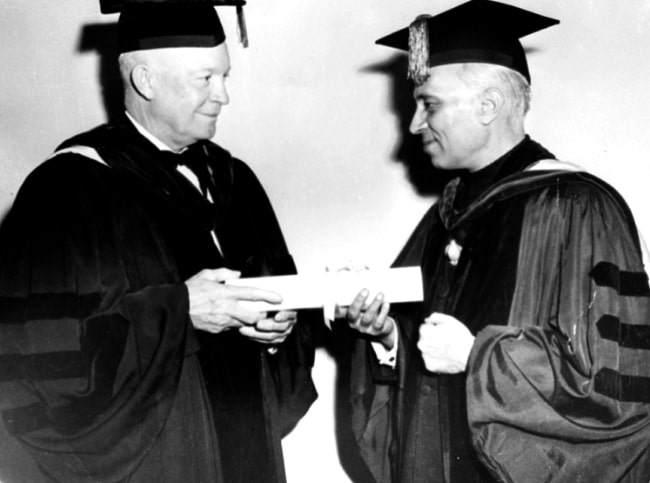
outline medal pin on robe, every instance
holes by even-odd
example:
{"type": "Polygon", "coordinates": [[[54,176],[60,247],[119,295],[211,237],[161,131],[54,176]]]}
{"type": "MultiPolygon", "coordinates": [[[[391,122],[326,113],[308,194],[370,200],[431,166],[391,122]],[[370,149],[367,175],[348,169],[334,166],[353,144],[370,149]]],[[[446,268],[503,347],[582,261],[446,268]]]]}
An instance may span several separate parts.
{"type": "Polygon", "coordinates": [[[457,265],[462,252],[462,247],[457,243],[455,239],[451,239],[447,245],[445,249],[445,255],[449,258],[449,263],[453,266],[457,265]]]}

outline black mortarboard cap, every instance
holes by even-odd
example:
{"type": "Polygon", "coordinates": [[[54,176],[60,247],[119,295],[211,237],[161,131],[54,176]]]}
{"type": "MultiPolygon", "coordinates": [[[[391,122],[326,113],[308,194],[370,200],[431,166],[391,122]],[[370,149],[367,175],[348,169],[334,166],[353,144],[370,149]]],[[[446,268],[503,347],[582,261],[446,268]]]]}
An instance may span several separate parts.
{"type": "Polygon", "coordinates": [[[208,4],[216,6],[244,6],[247,2],[244,0],[100,0],[100,9],[102,14],[114,13],[121,12],[125,6],[137,4],[155,4],[168,3],[185,4],[208,4]]]}
{"type": "Polygon", "coordinates": [[[140,50],[175,47],[213,47],[225,42],[225,34],[217,13],[214,7],[222,5],[233,5],[238,7],[242,41],[245,45],[245,29],[241,29],[243,25],[243,14],[239,9],[245,4],[245,0],[100,0],[100,8],[103,13],[120,12],[117,33],[118,49],[119,53],[140,50]]]}
{"type": "Polygon", "coordinates": [[[472,62],[497,64],[510,68],[520,73],[530,82],[530,76],[525,54],[519,38],[559,23],[559,20],[547,17],[510,5],[490,0],[471,0],[434,16],[420,16],[409,26],[377,40],[377,44],[389,46],[409,52],[409,77],[418,82],[426,78],[426,70],[437,65],[472,62]]]}

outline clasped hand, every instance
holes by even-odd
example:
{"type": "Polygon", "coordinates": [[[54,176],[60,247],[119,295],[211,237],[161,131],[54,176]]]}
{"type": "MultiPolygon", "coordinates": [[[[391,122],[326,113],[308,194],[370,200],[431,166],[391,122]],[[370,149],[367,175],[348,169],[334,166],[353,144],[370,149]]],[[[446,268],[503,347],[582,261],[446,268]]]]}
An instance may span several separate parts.
{"type": "Polygon", "coordinates": [[[421,351],[425,366],[431,372],[450,374],[462,373],[466,370],[469,357],[475,338],[463,323],[449,315],[433,312],[419,328],[419,338],[417,348],[421,351]]]}
{"type": "Polygon", "coordinates": [[[268,318],[266,313],[257,311],[239,302],[242,301],[257,301],[275,304],[282,302],[282,297],[279,293],[256,288],[227,285],[222,282],[240,277],[240,272],[235,271],[224,268],[203,270],[192,277],[185,282],[189,293],[189,313],[193,324],[196,329],[214,333],[218,333],[231,329],[236,329],[244,336],[263,344],[278,344],[284,341],[291,332],[297,320],[297,315],[295,311],[278,311],[273,318],[268,318]]]}

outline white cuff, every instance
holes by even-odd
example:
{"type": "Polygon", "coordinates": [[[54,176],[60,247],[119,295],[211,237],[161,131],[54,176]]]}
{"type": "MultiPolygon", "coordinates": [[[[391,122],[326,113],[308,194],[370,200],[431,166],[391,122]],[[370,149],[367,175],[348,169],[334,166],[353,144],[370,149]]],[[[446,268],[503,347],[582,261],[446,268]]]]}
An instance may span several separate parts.
{"type": "Polygon", "coordinates": [[[392,349],[388,350],[379,342],[371,341],[371,345],[373,349],[378,360],[379,364],[388,366],[394,369],[396,367],[397,359],[397,354],[399,337],[398,336],[399,332],[397,328],[397,324],[395,323],[393,328],[394,338],[394,344],[392,349]]]}

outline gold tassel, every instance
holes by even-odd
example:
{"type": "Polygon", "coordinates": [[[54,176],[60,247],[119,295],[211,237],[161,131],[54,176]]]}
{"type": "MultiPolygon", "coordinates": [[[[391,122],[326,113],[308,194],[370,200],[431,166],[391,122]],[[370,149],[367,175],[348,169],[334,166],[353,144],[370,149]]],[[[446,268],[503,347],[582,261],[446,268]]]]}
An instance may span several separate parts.
{"type": "Polygon", "coordinates": [[[413,80],[418,85],[426,81],[428,76],[429,60],[429,43],[428,20],[431,15],[420,15],[412,22],[409,28],[409,59],[408,78],[413,80]]]}
{"type": "Polygon", "coordinates": [[[238,4],[236,8],[237,9],[238,31],[239,31],[240,41],[243,47],[246,48],[249,46],[249,42],[248,38],[247,29],[244,13],[243,6],[238,4]]]}

